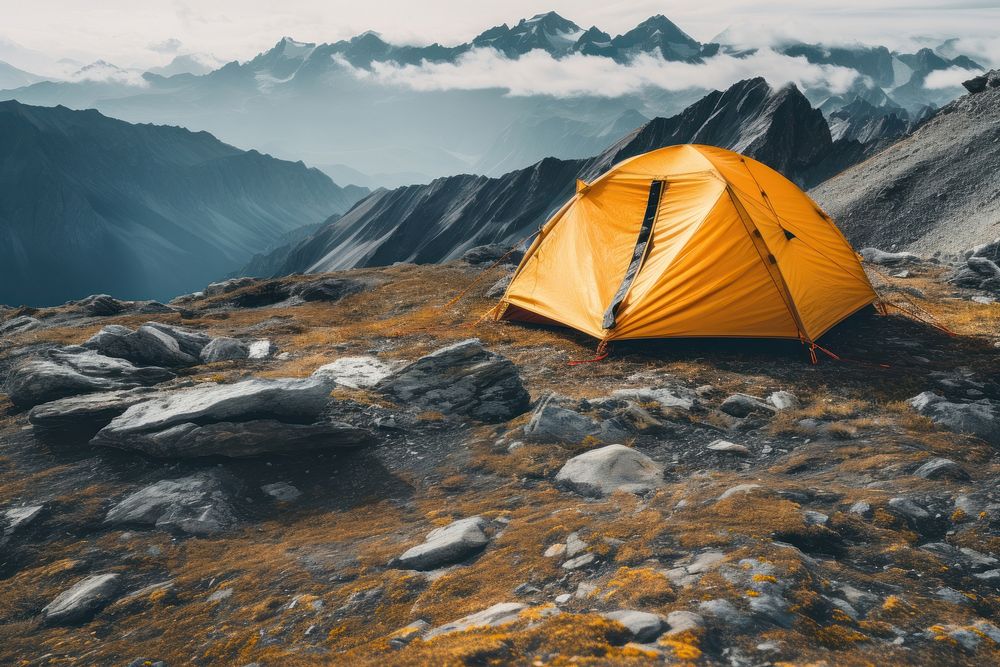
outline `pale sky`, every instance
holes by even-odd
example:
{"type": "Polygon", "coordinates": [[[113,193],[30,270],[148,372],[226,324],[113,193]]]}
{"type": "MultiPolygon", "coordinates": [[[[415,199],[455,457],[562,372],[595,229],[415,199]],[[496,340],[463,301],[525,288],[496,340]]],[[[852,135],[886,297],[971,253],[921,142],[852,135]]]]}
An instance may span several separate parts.
{"type": "Polygon", "coordinates": [[[553,9],[585,28],[593,24],[615,35],[653,14],[663,13],[698,40],[707,41],[728,27],[761,42],[772,35],[791,36],[807,41],[880,43],[892,47],[911,47],[913,38],[963,37],[965,50],[995,64],[1000,63],[1000,0],[961,0],[950,2],[919,0],[740,0],[505,0],[501,2],[474,0],[36,0],[0,0],[0,59],[33,72],[54,67],[55,61],[66,58],[85,63],[101,58],[122,67],[143,68],[165,64],[177,53],[210,54],[223,61],[248,59],[286,35],[302,41],[335,41],[371,29],[396,42],[456,44],[489,27],[553,9]]]}

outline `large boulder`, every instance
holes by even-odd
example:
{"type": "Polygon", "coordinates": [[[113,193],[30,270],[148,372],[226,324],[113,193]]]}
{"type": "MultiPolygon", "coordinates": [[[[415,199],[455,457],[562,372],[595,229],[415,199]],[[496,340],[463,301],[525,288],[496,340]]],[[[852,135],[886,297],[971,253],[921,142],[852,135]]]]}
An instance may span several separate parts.
{"type": "Polygon", "coordinates": [[[235,526],[238,520],[229,499],[232,492],[236,490],[236,483],[228,476],[210,473],[199,473],[188,477],[160,481],[129,494],[111,509],[105,517],[105,522],[112,525],[141,526],[154,526],[162,529],[194,535],[207,535],[217,533],[235,526]]]}
{"type": "Polygon", "coordinates": [[[114,573],[88,576],[61,593],[42,610],[42,616],[45,623],[51,625],[72,624],[87,620],[116,597],[121,589],[121,575],[114,573]]]}
{"type": "Polygon", "coordinates": [[[523,251],[508,245],[497,243],[478,246],[469,249],[462,255],[461,260],[471,265],[492,264],[503,259],[506,263],[516,265],[520,263],[524,255],[523,251]]]}
{"type": "Polygon", "coordinates": [[[28,407],[62,398],[79,394],[125,389],[156,384],[174,378],[174,373],[159,367],[138,367],[125,360],[107,356],[79,347],[56,348],[15,368],[8,379],[6,389],[12,402],[19,407],[28,407]]]}
{"type": "Polygon", "coordinates": [[[980,93],[990,88],[995,88],[1000,87],[1000,70],[992,70],[983,74],[962,82],[962,85],[972,94],[980,93]]]}
{"type": "Polygon", "coordinates": [[[134,331],[121,325],[111,325],[103,328],[82,345],[105,355],[125,359],[139,365],[151,365],[173,367],[196,365],[199,361],[199,357],[203,349],[211,340],[207,335],[192,331],[155,322],[148,322],[134,331]]]}
{"type": "Polygon", "coordinates": [[[33,317],[26,315],[20,315],[0,323],[0,335],[12,335],[33,330],[42,326],[41,321],[33,317]]]}
{"type": "Polygon", "coordinates": [[[568,460],[556,476],[556,483],[586,496],[606,496],[618,490],[633,493],[645,493],[663,485],[663,467],[637,450],[617,444],[589,451],[568,460]]]}
{"type": "Polygon", "coordinates": [[[131,406],[97,433],[91,444],[141,451],[151,455],[165,457],[220,456],[243,457],[269,453],[288,453],[310,449],[357,446],[371,442],[371,432],[343,423],[319,419],[329,398],[331,383],[319,378],[295,379],[262,379],[256,378],[232,384],[208,384],[159,394],[152,399],[131,406]]]}
{"type": "Polygon", "coordinates": [[[530,399],[515,365],[507,358],[485,350],[478,339],[469,339],[438,350],[398,370],[378,383],[376,389],[401,403],[418,409],[439,411],[445,414],[472,418],[485,423],[494,423],[508,420],[526,411],[529,407],[530,399]]]}
{"type": "Polygon", "coordinates": [[[452,522],[452,523],[429,532],[423,543],[408,550],[397,559],[396,564],[402,568],[421,570],[429,570],[464,560],[472,555],[481,551],[490,541],[484,531],[487,521],[481,517],[476,516],[452,522]]]}
{"type": "Polygon", "coordinates": [[[129,304],[126,303],[106,294],[96,294],[84,298],[75,303],[86,313],[93,316],[110,316],[119,314],[126,310],[129,304]]]}
{"type": "Polygon", "coordinates": [[[910,405],[919,413],[930,418],[934,423],[954,432],[973,434],[994,445],[1000,445],[1000,403],[986,399],[963,402],[953,402],[930,391],[926,391],[909,400],[910,405]]]}

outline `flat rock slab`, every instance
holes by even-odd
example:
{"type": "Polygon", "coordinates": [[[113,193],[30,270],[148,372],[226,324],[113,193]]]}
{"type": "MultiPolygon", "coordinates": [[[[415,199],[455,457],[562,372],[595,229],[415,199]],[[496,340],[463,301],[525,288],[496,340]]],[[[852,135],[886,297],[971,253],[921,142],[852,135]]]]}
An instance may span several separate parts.
{"type": "Polygon", "coordinates": [[[207,384],[165,393],[150,400],[131,406],[95,436],[94,444],[130,448],[130,443],[136,440],[140,450],[142,437],[180,425],[232,421],[244,421],[264,417],[304,423],[317,419],[326,405],[331,387],[330,383],[319,379],[264,379],[256,378],[231,384],[207,384]]]}
{"type": "Polygon", "coordinates": [[[657,614],[636,610],[617,610],[602,614],[603,617],[618,623],[625,627],[633,640],[644,643],[653,641],[662,634],[666,626],[665,618],[657,614]]]}
{"type": "Polygon", "coordinates": [[[508,420],[527,411],[530,399],[515,365],[507,358],[485,350],[478,339],[469,339],[438,350],[419,359],[380,381],[375,388],[402,404],[420,409],[440,411],[445,414],[467,417],[486,423],[495,423],[508,420]]]}
{"type": "Polygon", "coordinates": [[[66,347],[52,350],[17,367],[9,377],[7,387],[12,403],[20,407],[29,407],[69,396],[97,392],[117,390],[153,385],[173,378],[174,374],[166,369],[155,367],[139,367],[125,360],[106,356],[80,347],[66,347]]]}
{"type": "Polygon", "coordinates": [[[84,428],[100,428],[104,426],[131,406],[152,398],[159,392],[153,387],[139,387],[134,389],[99,392],[64,398],[34,406],[29,413],[28,420],[37,428],[51,430],[74,430],[84,428]]]}
{"type": "Polygon", "coordinates": [[[425,639],[430,639],[437,636],[479,627],[495,627],[515,622],[520,619],[520,613],[526,609],[526,605],[519,603],[508,602],[494,605],[484,610],[459,619],[433,629],[426,633],[425,639]]]}
{"type": "Polygon", "coordinates": [[[311,376],[326,378],[342,386],[355,389],[367,389],[373,387],[392,373],[393,367],[374,356],[352,356],[340,358],[315,370],[311,376]]]}
{"type": "Polygon", "coordinates": [[[42,617],[46,624],[56,625],[77,623],[88,619],[114,599],[121,589],[120,574],[108,573],[87,577],[61,593],[42,610],[42,617]]]}
{"type": "Polygon", "coordinates": [[[671,408],[685,410],[692,410],[698,403],[698,398],[695,391],[681,385],[669,385],[658,387],[646,387],[614,390],[612,397],[634,400],[640,402],[655,402],[662,408],[671,408]]]}
{"type": "Polygon", "coordinates": [[[399,567],[420,570],[429,570],[464,560],[474,554],[482,551],[490,541],[484,531],[487,524],[486,520],[477,516],[452,522],[451,524],[436,529],[427,534],[425,542],[410,549],[401,555],[396,562],[399,567]]]}
{"type": "Polygon", "coordinates": [[[288,454],[319,449],[352,448],[372,444],[375,438],[370,431],[337,421],[322,421],[310,424],[298,424],[269,419],[231,422],[219,422],[203,425],[192,422],[184,422],[159,431],[131,433],[124,437],[102,432],[93,440],[93,444],[140,451],[148,455],[163,458],[222,456],[237,458],[253,457],[265,454],[288,454]]]}
{"type": "Polygon", "coordinates": [[[617,444],[590,451],[572,458],[565,464],[556,476],[556,483],[586,496],[604,496],[619,490],[634,493],[643,493],[663,486],[663,467],[648,457],[634,449],[617,444]]]}
{"type": "Polygon", "coordinates": [[[32,505],[30,506],[12,507],[0,513],[0,534],[8,536],[20,529],[25,528],[35,521],[41,514],[44,510],[44,505],[32,505]]]}
{"type": "Polygon", "coordinates": [[[104,522],[115,525],[153,526],[164,529],[194,535],[209,535],[224,531],[239,523],[229,499],[237,486],[234,480],[225,476],[208,473],[199,473],[188,477],[160,481],[129,494],[109,511],[104,522]]]}

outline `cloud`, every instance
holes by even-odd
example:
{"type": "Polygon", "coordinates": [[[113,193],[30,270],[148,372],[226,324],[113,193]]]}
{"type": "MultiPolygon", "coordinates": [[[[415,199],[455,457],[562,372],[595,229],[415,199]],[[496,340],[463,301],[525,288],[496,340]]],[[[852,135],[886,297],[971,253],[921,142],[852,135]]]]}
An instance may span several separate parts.
{"type": "Polygon", "coordinates": [[[172,37],[162,41],[149,44],[149,49],[160,53],[176,53],[182,47],[182,41],[174,37],[172,37]]]}
{"type": "Polygon", "coordinates": [[[561,98],[583,96],[616,97],[652,89],[675,91],[693,88],[724,89],[741,79],[762,76],[774,87],[791,82],[802,88],[825,87],[835,94],[847,91],[860,75],[854,70],[836,66],[811,64],[802,57],[792,58],[765,48],[746,58],[719,55],[697,64],[666,61],[658,55],[641,54],[628,64],[617,63],[609,58],[576,54],[558,59],[541,50],[534,50],[516,59],[509,59],[491,48],[473,50],[463,55],[454,63],[432,63],[425,61],[418,65],[400,65],[393,63],[373,63],[371,70],[357,69],[341,60],[342,65],[351,69],[356,77],[422,91],[449,90],[502,89],[515,96],[548,95],[561,98]]]}
{"type": "Polygon", "coordinates": [[[106,83],[114,83],[131,86],[140,87],[148,87],[148,82],[142,77],[142,73],[134,70],[127,70],[103,61],[97,61],[84,67],[69,75],[68,79],[72,81],[82,81],[106,83]]]}
{"type": "Polygon", "coordinates": [[[934,71],[928,74],[924,82],[924,87],[933,90],[949,88],[960,87],[962,82],[971,78],[979,73],[958,67],[952,67],[947,69],[934,71]]]}

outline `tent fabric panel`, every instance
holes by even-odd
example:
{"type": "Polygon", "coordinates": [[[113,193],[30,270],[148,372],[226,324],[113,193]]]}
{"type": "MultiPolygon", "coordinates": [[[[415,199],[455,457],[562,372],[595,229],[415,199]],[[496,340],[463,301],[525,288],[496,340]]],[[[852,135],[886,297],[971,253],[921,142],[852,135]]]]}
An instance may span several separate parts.
{"type": "Polygon", "coordinates": [[[594,183],[586,193],[579,194],[558,219],[547,223],[531,252],[524,259],[504,298],[508,302],[598,337],[603,337],[602,317],[606,307],[610,303],[628,268],[648,199],[650,180],[646,178],[612,178],[594,183]]]}
{"type": "MultiPolygon", "coordinates": [[[[630,303],[628,310],[623,310],[619,325],[612,333],[610,339],[672,337],[764,337],[797,338],[797,327],[770,274],[764,265],[731,199],[719,196],[711,211],[666,270],[658,275],[641,301],[630,303]]],[[[641,276],[647,272],[645,266],[640,272],[641,276]]]]}

